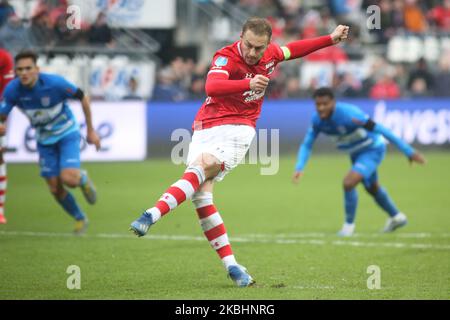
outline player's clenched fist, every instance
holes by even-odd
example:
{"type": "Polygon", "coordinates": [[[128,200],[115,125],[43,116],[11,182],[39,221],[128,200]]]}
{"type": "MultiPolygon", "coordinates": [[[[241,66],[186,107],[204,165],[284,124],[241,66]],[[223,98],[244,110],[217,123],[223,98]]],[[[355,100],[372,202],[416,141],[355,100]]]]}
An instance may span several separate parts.
{"type": "Polygon", "coordinates": [[[264,91],[267,87],[269,83],[269,78],[266,77],[258,74],[259,75],[255,75],[255,77],[251,79],[250,84],[250,89],[254,91],[260,92],[264,91]]]}
{"type": "Polygon", "coordinates": [[[303,172],[301,171],[298,171],[294,172],[294,173],[292,177],[292,181],[294,184],[298,184],[300,180],[303,175],[303,172]]]}
{"type": "Polygon", "coordinates": [[[349,26],[341,25],[340,25],[336,27],[336,28],[330,35],[335,45],[336,44],[348,38],[349,29],[349,26]]]}
{"type": "Polygon", "coordinates": [[[426,160],[424,156],[420,153],[416,151],[412,156],[410,156],[409,160],[411,164],[414,162],[421,164],[426,164],[426,160]]]}
{"type": "Polygon", "coordinates": [[[94,144],[96,148],[97,152],[101,147],[101,144],[100,139],[96,132],[93,130],[88,130],[87,135],[87,140],[88,144],[94,144]]]}

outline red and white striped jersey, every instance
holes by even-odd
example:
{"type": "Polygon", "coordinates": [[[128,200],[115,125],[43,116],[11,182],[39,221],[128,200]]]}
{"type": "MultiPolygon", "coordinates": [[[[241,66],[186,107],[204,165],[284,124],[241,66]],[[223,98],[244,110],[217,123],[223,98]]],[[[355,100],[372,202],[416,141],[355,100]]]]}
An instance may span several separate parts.
{"type": "Polygon", "coordinates": [[[8,51],[4,50],[5,49],[0,49],[0,100],[3,96],[3,92],[6,86],[10,81],[14,79],[14,63],[12,58],[8,51]]]}
{"type": "MultiPolygon", "coordinates": [[[[229,124],[243,124],[255,127],[257,119],[259,118],[262,104],[265,92],[256,92],[250,89],[249,84],[246,84],[244,89],[240,92],[224,96],[207,97],[205,101],[196,115],[193,127],[194,130],[204,129],[220,125],[229,124]]],[[[248,65],[245,61],[242,54],[239,40],[231,45],[225,47],[216,52],[213,58],[208,75],[221,73],[228,76],[228,80],[237,80],[250,79],[259,74],[263,75],[269,78],[273,72],[277,64],[285,59],[282,49],[276,44],[270,43],[263,56],[256,65],[248,65]]]]}

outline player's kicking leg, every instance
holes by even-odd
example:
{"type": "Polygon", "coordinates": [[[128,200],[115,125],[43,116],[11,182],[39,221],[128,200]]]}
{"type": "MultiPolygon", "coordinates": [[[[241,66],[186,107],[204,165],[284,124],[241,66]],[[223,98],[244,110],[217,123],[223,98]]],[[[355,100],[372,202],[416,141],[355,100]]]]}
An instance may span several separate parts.
{"type": "Polygon", "coordinates": [[[69,215],[75,220],[74,234],[81,234],[85,232],[88,225],[88,221],[86,216],[78,205],[75,198],[69,191],[64,188],[62,181],[59,177],[47,177],[46,180],[50,190],[56,200],[69,215]]]}
{"type": "Polygon", "coordinates": [[[358,201],[358,194],[356,190],[357,184],[361,182],[363,178],[361,174],[352,170],[346,176],[343,181],[344,195],[345,221],[342,228],[338,233],[339,236],[347,237],[353,235],[355,228],[355,220],[356,212],[358,201]]]}
{"type": "Polygon", "coordinates": [[[207,180],[201,185],[199,189],[192,197],[192,202],[195,207],[200,220],[200,224],[205,235],[212,247],[218,254],[229,276],[235,283],[238,287],[246,287],[255,283],[253,279],[247,272],[246,268],[238,264],[233,254],[224,223],[220,215],[213,202],[213,180],[207,180]]]}
{"type": "Polygon", "coordinates": [[[392,232],[401,227],[407,225],[407,219],[406,215],[399,211],[385,189],[381,186],[379,184],[377,180],[377,176],[375,171],[375,177],[370,184],[365,184],[366,191],[373,197],[378,206],[384,210],[389,216],[386,223],[384,228],[382,231],[387,233],[392,232]]]}
{"type": "Polygon", "coordinates": [[[154,206],[144,211],[144,213],[137,219],[131,223],[130,230],[140,237],[146,234],[151,225],[155,224],[159,219],[174,209],[186,200],[191,198],[192,196],[206,180],[214,177],[221,171],[221,163],[213,156],[209,154],[203,154],[192,164],[188,166],[181,178],[169,187],[156,203],[154,206]]]}
{"type": "Polygon", "coordinates": [[[212,201],[212,179],[219,181],[242,161],[256,133],[253,127],[241,125],[226,125],[195,131],[189,149],[187,161],[189,165],[181,179],[176,182],[164,193],[155,206],[145,211],[141,216],[131,224],[131,230],[139,236],[145,235],[150,227],[163,216],[191,197],[197,209],[205,235],[222,260],[230,277],[238,286],[245,287],[251,285],[254,281],[243,266],[239,265],[234,258],[231,249],[223,222],[212,201]]]}

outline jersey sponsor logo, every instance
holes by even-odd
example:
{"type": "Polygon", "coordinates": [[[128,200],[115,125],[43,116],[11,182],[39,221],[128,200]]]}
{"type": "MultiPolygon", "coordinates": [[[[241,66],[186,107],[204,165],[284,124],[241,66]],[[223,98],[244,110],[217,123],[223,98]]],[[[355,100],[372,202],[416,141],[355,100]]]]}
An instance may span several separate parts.
{"type": "Polygon", "coordinates": [[[254,74],[252,73],[246,73],[245,78],[247,79],[251,78],[250,79],[254,77],[254,74]]]}
{"type": "Polygon", "coordinates": [[[45,125],[49,123],[56,118],[57,115],[60,114],[63,108],[63,103],[60,103],[51,108],[35,109],[24,109],[23,112],[27,115],[31,122],[32,126],[41,126],[45,125]]]}
{"type": "Polygon", "coordinates": [[[362,128],[358,128],[352,132],[347,134],[343,134],[342,131],[346,132],[345,131],[345,127],[340,126],[336,129],[342,133],[339,135],[332,136],[337,144],[342,145],[347,144],[351,144],[361,140],[365,139],[369,136],[368,135],[366,130],[362,128]]]}
{"type": "MultiPolygon", "coordinates": [[[[66,132],[72,129],[76,129],[76,124],[74,120],[69,120],[65,122],[59,127],[54,127],[51,123],[45,126],[42,126],[36,127],[36,135],[37,139],[39,142],[43,142],[51,140],[56,138],[66,132]]],[[[63,115],[62,117],[58,117],[55,121],[57,122],[62,118],[67,118],[63,115]]]]}
{"type": "Polygon", "coordinates": [[[266,67],[264,68],[268,69],[272,67],[273,65],[274,67],[274,61],[272,61],[264,66],[266,67]]]}
{"type": "Polygon", "coordinates": [[[221,67],[226,66],[228,62],[228,58],[221,56],[219,56],[216,60],[214,64],[216,65],[214,66],[221,67]]]}
{"type": "Polygon", "coordinates": [[[248,103],[249,102],[251,102],[260,99],[264,96],[265,92],[266,91],[259,92],[252,90],[250,90],[243,93],[244,98],[245,97],[244,101],[248,103]]]}

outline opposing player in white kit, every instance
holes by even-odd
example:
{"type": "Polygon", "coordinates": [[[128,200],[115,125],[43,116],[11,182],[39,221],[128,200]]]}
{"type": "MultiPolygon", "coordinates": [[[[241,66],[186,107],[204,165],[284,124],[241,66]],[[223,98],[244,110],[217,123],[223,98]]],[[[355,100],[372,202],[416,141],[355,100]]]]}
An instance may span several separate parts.
{"type": "Polygon", "coordinates": [[[223,180],[224,176],[239,164],[244,157],[255,135],[256,122],[259,117],[264,94],[275,67],[280,62],[301,57],[322,48],[339,42],[347,38],[349,28],[345,26],[338,26],[331,35],[311,39],[295,41],[281,47],[271,42],[271,25],[267,20],[259,18],[250,18],[243,26],[240,40],[216,52],[207,77],[205,89],[208,96],[198,112],[193,125],[194,134],[189,149],[187,162],[188,166],[181,179],[174,183],[162,196],[154,207],[148,209],[136,220],[131,225],[131,230],[139,236],[145,235],[150,226],[187,199],[191,199],[197,211],[201,225],[206,237],[221,259],[231,279],[240,287],[247,287],[255,282],[244,267],[238,264],[233,254],[222,218],[213,203],[213,188],[214,182],[223,180]]]}

